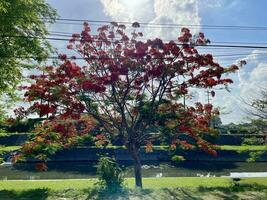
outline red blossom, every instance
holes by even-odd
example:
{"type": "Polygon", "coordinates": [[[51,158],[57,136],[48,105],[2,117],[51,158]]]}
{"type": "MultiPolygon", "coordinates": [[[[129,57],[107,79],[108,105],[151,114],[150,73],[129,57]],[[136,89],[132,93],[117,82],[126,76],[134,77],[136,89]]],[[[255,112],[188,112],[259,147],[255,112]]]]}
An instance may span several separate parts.
{"type": "Polygon", "coordinates": [[[62,60],[66,60],[67,59],[67,55],[65,54],[59,54],[58,58],[62,60]]]}
{"type": "Polygon", "coordinates": [[[35,166],[38,171],[47,171],[48,168],[46,164],[44,163],[37,163],[35,166]]]}

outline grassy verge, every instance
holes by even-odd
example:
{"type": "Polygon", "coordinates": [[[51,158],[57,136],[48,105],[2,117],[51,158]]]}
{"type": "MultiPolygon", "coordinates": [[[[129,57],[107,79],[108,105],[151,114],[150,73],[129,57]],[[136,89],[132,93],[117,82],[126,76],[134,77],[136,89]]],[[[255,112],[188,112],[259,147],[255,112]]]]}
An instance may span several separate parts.
{"type": "MultiPolygon", "coordinates": [[[[244,151],[249,151],[247,150],[256,151],[263,151],[267,150],[267,146],[263,145],[243,145],[239,146],[229,145],[222,145],[221,147],[220,145],[218,149],[225,150],[244,151]]],[[[20,148],[20,146],[6,146],[0,145],[0,152],[3,151],[7,151],[5,152],[16,150],[20,148]]],[[[126,147],[122,146],[117,146],[109,145],[105,147],[101,147],[93,146],[90,148],[98,148],[115,149],[126,149],[126,147]]],[[[152,147],[154,148],[152,149],[157,150],[168,150],[169,148],[169,146],[163,145],[156,145],[152,147]]],[[[88,148],[82,146],[78,148],[88,148]]],[[[142,148],[144,148],[143,146],[142,148]]]]}
{"type": "Polygon", "coordinates": [[[267,146],[263,145],[247,145],[237,146],[227,145],[223,145],[219,147],[221,148],[219,149],[226,150],[243,151],[265,151],[267,150],[267,146]]]}
{"type": "Polygon", "coordinates": [[[16,150],[20,148],[20,146],[4,146],[0,145],[0,165],[3,161],[3,156],[8,153],[12,151],[16,150]]]}
{"type": "MultiPolygon", "coordinates": [[[[159,189],[166,188],[187,187],[191,188],[196,187],[228,187],[232,185],[232,180],[229,178],[214,177],[210,178],[196,177],[166,177],[162,178],[143,178],[144,189],[159,189]]],[[[70,179],[68,180],[32,180],[34,181],[28,180],[16,180],[0,181],[0,189],[10,190],[16,188],[16,190],[20,190],[37,189],[46,188],[56,190],[69,189],[67,188],[76,189],[85,189],[89,187],[93,187],[97,179],[84,179],[80,180],[70,179]]],[[[240,181],[241,184],[260,184],[267,187],[267,178],[245,178],[240,181]]],[[[125,185],[129,188],[134,188],[134,178],[126,178],[125,185]]]]}
{"type": "Polygon", "coordinates": [[[134,200],[145,199],[149,200],[156,199],[162,200],[171,199],[200,199],[204,200],[213,199],[248,199],[252,200],[265,199],[267,198],[267,178],[248,178],[241,180],[238,185],[234,185],[231,179],[227,178],[180,178],[143,178],[144,190],[138,190],[134,189],[134,179],[130,178],[126,180],[127,187],[120,191],[112,194],[107,191],[102,191],[97,187],[93,186],[96,180],[91,179],[85,180],[65,180],[43,181],[0,181],[0,199],[62,199],[122,199],[136,199],[134,200]]]}
{"type": "Polygon", "coordinates": [[[16,150],[20,148],[22,146],[1,146],[0,144],[0,152],[8,152],[16,150]]]}

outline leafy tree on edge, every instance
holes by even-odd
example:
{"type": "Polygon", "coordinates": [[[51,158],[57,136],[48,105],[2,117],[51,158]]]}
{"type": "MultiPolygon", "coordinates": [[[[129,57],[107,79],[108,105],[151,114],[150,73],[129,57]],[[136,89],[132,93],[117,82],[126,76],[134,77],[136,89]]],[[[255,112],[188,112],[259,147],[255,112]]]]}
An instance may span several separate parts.
{"type": "Polygon", "coordinates": [[[43,39],[48,33],[45,22],[54,22],[56,15],[56,11],[45,2],[45,0],[1,0],[0,5],[0,78],[0,98],[3,93],[11,95],[14,93],[17,85],[23,77],[22,72],[23,69],[32,67],[29,63],[33,61],[44,61],[51,49],[49,43],[43,39]]]}

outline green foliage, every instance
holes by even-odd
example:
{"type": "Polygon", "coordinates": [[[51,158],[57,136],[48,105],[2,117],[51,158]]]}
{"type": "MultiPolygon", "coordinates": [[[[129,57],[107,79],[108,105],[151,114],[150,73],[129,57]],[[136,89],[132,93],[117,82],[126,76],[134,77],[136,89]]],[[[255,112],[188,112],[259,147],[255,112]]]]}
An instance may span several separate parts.
{"type": "Polygon", "coordinates": [[[5,122],[1,123],[0,124],[0,128],[1,128],[6,132],[13,133],[17,132],[18,133],[24,133],[31,132],[35,127],[38,124],[44,119],[41,118],[33,118],[35,119],[20,120],[16,120],[13,122],[9,124],[5,122]]]}
{"type": "Polygon", "coordinates": [[[253,136],[255,137],[251,137],[247,138],[249,137],[243,139],[242,145],[264,145],[265,143],[264,139],[262,138],[257,137],[253,136]]]}
{"type": "Polygon", "coordinates": [[[174,162],[178,163],[184,161],[185,159],[183,156],[175,155],[173,156],[172,156],[171,160],[174,162]]]}
{"type": "Polygon", "coordinates": [[[88,135],[80,136],[81,137],[77,138],[77,142],[79,145],[80,146],[94,146],[95,144],[93,136],[90,134],[86,134],[88,135]]]}
{"type": "Polygon", "coordinates": [[[14,92],[15,86],[22,80],[22,69],[27,68],[32,68],[29,64],[32,61],[36,61],[41,62],[46,58],[51,50],[49,43],[46,40],[40,39],[45,37],[48,33],[45,22],[54,22],[56,15],[56,11],[51,6],[47,4],[45,0],[1,0],[0,5],[0,34],[1,32],[0,42],[0,95],[4,93],[11,94],[14,92]]]}
{"type": "Polygon", "coordinates": [[[251,122],[246,123],[238,124],[231,123],[226,125],[222,125],[220,131],[225,134],[225,133],[230,134],[242,134],[246,135],[253,134],[264,134],[265,130],[265,128],[267,125],[267,121],[262,119],[253,119],[249,121],[251,122]]]}
{"type": "Polygon", "coordinates": [[[114,158],[104,156],[100,158],[98,163],[97,166],[97,173],[99,181],[97,184],[109,190],[114,191],[121,188],[124,181],[124,178],[122,174],[122,169],[119,167],[114,158]]]}
{"type": "Polygon", "coordinates": [[[0,145],[0,164],[4,161],[3,157],[7,154],[12,151],[18,150],[20,147],[21,146],[4,146],[0,145]]]}
{"type": "Polygon", "coordinates": [[[0,137],[4,137],[8,135],[6,131],[6,130],[0,128],[0,137]]]}
{"type": "Polygon", "coordinates": [[[254,162],[258,160],[264,153],[266,151],[253,151],[249,153],[249,158],[245,161],[250,162],[254,162]]]}

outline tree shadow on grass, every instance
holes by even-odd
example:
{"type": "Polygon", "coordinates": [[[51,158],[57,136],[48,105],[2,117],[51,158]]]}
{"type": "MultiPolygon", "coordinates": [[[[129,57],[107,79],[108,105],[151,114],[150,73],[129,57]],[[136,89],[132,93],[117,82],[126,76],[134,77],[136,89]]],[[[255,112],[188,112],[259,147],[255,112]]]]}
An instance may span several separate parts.
{"type": "Polygon", "coordinates": [[[87,194],[87,196],[86,200],[128,200],[133,199],[130,197],[134,197],[134,199],[143,199],[144,195],[145,196],[147,197],[151,192],[152,194],[152,190],[146,189],[138,190],[140,189],[129,189],[125,187],[120,188],[114,191],[115,190],[111,191],[109,189],[105,189],[97,187],[93,188],[91,188],[83,190],[83,192],[87,194]]]}
{"type": "Polygon", "coordinates": [[[221,191],[226,193],[233,192],[237,192],[254,191],[260,191],[267,190],[267,186],[265,185],[254,183],[253,184],[239,183],[237,182],[236,184],[234,181],[230,187],[211,187],[213,188],[208,187],[204,187],[202,186],[198,187],[198,191],[201,192],[207,192],[212,190],[210,189],[221,191]]]}
{"type": "Polygon", "coordinates": [[[43,200],[47,199],[48,195],[48,189],[31,189],[29,190],[24,190],[20,191],[12,190],[0,190],[0,200],[21,200],[19,199],[28,200],[43,200]]]}
{"type": "MultiPolygon", "coordinates": [[[[226,200],[237,200],[241,198],[236,194],[246,192],[260,192],[267,191],[267,186],[259,184],[256,183],[252,184],[239,183],[233,182],[231,186],[229,187],[213,187],[211,188],[202,186],[197,188],[197,192],[198,192],[201,194],[203,194],[212,192],[214,196],[216,196],[226,200]]],[[[258,197],[254,195],[255,198],[250,198],[253,199],[258,199],[258,197]]]]}
{"type": "Polygon", "coordinates": [[[166,200],[168,199],[179,200],[200,200],[203,199],[195,196],[190,189],[178,188],[165,188],[161,190],[166,200]]]}

